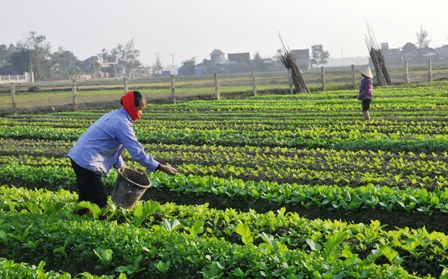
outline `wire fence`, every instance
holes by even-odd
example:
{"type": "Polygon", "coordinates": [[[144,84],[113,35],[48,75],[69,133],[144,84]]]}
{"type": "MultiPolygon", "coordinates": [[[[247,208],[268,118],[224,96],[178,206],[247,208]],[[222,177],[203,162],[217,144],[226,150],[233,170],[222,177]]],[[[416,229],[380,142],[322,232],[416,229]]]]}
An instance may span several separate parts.
{"type": "MultiPolygon", "coordinates": [[[[194,99],[236,99],[261,94],[295,94],[289,72],[285,69],[284,71],[266,73],[256,72],[243,74],[225,75],[184,76],[121,78],[96,79],[88,80],[69,80],[45,82],[0,84],[0,114],[25,113],[40,111],[69,110],[78,110],[95,108],[116,107],[120,106],[119,100],[123,94],[129,90],[138,90],[146,96],[149,102],[158,102],[173,103],[194,99]]],[[[361,79],[356,67],[352,66],[327,68],[323,67],[300,72],[311,92],[317,92],[325,90],[357,90],[361,79]]],[[[406,83],[424,82],[448,79],[448,64],[433,64],[429,60],[427,64],[407,66],[409,65],[387,67],[393,86],[406,83]]]]}

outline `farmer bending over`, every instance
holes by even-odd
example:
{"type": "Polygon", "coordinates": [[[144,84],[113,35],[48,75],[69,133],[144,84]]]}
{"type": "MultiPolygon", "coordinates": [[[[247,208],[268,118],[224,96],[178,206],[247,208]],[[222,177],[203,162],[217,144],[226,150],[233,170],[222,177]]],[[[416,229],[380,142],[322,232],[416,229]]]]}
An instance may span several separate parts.
{"type": "MultiPolygon", "coordinates": [[[[137,139],[131,122],[138,120],[141,116],[146,104],[146,99],[139,91],[130,91],[121,97],[121,109],[112,111],[104,115],[89,127],[81,136],[67,155],[71,160],[72,167],[76,175],[78,192],[79,196],[78,202],[83,201],[87,201],[97,204],[101,209],[107,205],[107,198],[101,177],[105,174],[113,167],[118,169],[126,167],[121,155],[125,147],[131,156],[143,166],[147,168],[147,172],[162,171],[170,175],[180,174],[175,168],[161,164],[150,155],[145,153],[143,147],[137,139]]],[[[87,209],[77,210],[77,214],[81,215],[91,212],[87,209]]]]}

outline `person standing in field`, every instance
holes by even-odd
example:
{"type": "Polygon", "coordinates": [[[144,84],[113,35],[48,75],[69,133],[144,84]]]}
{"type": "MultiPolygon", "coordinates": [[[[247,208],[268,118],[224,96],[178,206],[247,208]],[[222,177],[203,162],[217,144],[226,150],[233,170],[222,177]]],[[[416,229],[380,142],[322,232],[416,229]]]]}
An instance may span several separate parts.
{"type": "MultiPolygon", "coordinates": [[[[137,121],[141,116],[146,104],[146,98],[138,91],[130,91],[121,97],[121,109],[112,111],[104,115],[91,125],[80,137],[67,155],[70,158],[72,167],[76,175],[77,186],[79,194],[78,202],[83,201],[88,201],[97,205],[102,208],[107,206],[107,198],[104,186],[101,178],[113,167],[120,169],[126,167],[121,155],[125,148],[133,158],[143,166],[146,167],[147,172],[161,171],[171,175],[176,175],[180,173],[173,167],[162,164],[157,161],[150,155],[145,153],[143,147],[136,137],[132,124],[133,121],[137,121]]],[[[90,212],[87,208],[76,212],[77,214],[82,215],[90,212]]]]}
{"type": "Polygon", "coordinates": [[[364,115],[364,119],[368,121],[370,121],[370,112],[369,114],[371,100],[373,99],[373,75],[371,70],[369,66],[367,66],[358,71],[360,72],[363,79],[361,82],[359,90],[358,99],[358,100],[362,101],[362,110],[364,115]]]}

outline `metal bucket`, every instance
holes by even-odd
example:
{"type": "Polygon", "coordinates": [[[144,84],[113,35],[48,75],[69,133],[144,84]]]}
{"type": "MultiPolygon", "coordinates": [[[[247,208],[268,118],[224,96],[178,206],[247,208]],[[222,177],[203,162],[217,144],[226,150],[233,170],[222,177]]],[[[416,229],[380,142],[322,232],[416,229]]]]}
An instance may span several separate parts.
{"type": "Polygon", "coordinates": [[[145,173],[142,173],[132,169],[125,168],[124,171],[119,170],[117,179],[114,186],[112,193],[112,201],[119,206],[126,208],[133,208],[145,192],[151,185],[151,182],[145,173]]]}

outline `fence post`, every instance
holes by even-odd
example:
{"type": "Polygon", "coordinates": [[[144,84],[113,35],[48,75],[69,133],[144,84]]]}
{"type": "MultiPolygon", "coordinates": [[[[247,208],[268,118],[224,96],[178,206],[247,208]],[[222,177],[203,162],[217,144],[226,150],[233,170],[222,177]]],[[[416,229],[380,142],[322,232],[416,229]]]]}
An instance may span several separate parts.
{"type": "Polygon", "coordinates": [[[429,77],[429,81],[432,81],[433,80],[432,67],[432,61],[430,58],[428,61],[429,72],[428,73],[429,77]]]}
{"type": "Polygon", "coordinates": [[[128,91],[128,88],[127,79],[125,76],[123,80],[124,84],[124,93],[125,95],[128,91]]]}
{"type": "Polygon", "coordinates": [[[408,62],[406,61],[404,61],[404,65],[405,69],[404,68],[405,72],[405,82],[408,83],[409,83],[409,75],[408,66],[408,62]]]}
{"type": "Polygon", "coordinates": [[[352,80],[353,88],[356,89],[355,73],[355,67],[352,63],[351,67],[352,73],[352,80]]]}
{"type": "Polygon", "coordinates": [[[292,68],[290,68],[289,70],[288,68],[289,84],[289,88],[290,94],[293,94],[293,87],[292,72],[292,68]]]}
{"type": "Polygon", "coordinates": [[[176,104],[175,87],[174,80],[174,75],[171,75],[171,91],[172,95],[173,103],[176,104]]]}
{"type": "Polygon", "coordinates": [[[76,87],[76,81],[74,78],[72,81],[72,106],[74,111],[78,110],[77,109],[76,94],[77,96],[76,92],[77,94],[76,87]]]}
{"type": "Polygon", "coordinates": [[[215,72],[214,77],[215,88],[216,96],[217,100],[220,100],[219,83],[218,82],[218,74],[216,73],[215,72]]]}
{"type": "Polygon", "coordinates": [[[321,73],[322,87],[322,91],[325,91],[325,77],[324,68],[325,67],[321,66],[321,73]]]}
{"type": "Polygon", "coordinates": [[[10,87],[12,103],[12,113],[15,114],[16,114],[16,108],[17,106],[15,98],[15,83],[10,83],[10,87]]]}
{"type": "Polygon", "coordinates": [[[256,82],[255,76],[255,72],[253,70],[252,73],[252,79],[253,95],[255,96],[257,95],[256,82]]]}

